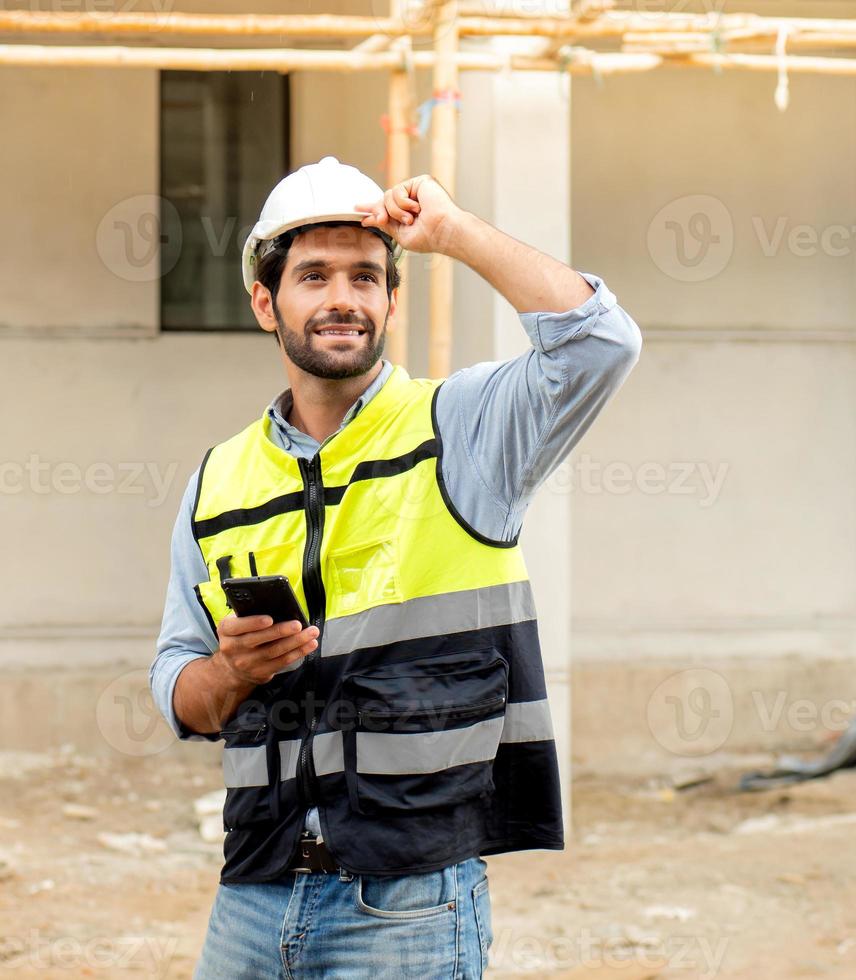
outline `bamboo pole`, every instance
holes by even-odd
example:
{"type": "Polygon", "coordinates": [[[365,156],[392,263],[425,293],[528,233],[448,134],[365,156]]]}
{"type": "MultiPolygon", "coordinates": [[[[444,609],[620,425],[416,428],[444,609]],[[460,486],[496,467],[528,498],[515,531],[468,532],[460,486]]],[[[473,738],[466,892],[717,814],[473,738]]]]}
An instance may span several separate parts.
{"type": "MultiPolygon", "coordinates": [[[[673,12],[623,12],[613,11],[593,20],[579,22],[576,29],[580,32],[580,36],[591,37],[619,36],[628,32],[660,32],[664,30],[672,31],[703,32],[753,31],[759,36],[775,37],[781,28],[786,28],[789,32],[810,31],[843,33],[852,36],[856,27],[856,20],[844,18],[832,19],[764,16],[755,14],[733,13],[684,14],[673,12]]],[[[469,33],[472,18],[466,18],[469,33]]]]}
{"type": "Polygon", "coordinates": [[[11,11],[1,10],[0,15],[0,32],[130,34],[240,36],[355,37],[385,34],[391,37],[413,33],[427,33],[427,28],[403,24],[400,19],[381,17],[322,14],[301,15],[241,14],[201,14],[177,12],[111,12],[95,11],[75,12],[11,11]]]}
{"type": "MultiPolygon", "coordinates": [[[[383,34],[391,37],[429,35],[430,27],[421,22],[404,22],[400,17],[344,16],[325,14],[298,15],[157,13],[0,10],[0,33],[134,34],[166,36],[175,35],[201,35],[245,37],[316,37],[327,38],[364,37],[383,34]]],[[[488,17],[472,6],[473,16],[458,16],[457,31],[459,36],[499,36],[508,35],[562,37],[568,39],[621,38],[628,34],[701,33],[711,37],[715,32],[724,38],[735,31],[745,37],[774,39],[783,28],[795,39],[804,34],[821,36],[823,45],[856,41],[856,21],[851,19],[769,17],[752,14],[695,14],[609,11],[593,17],[591,13],[561,17],[534,15],[505,16],[498,12],[488,17]]]]}
{"type": "MultiPolygon", "coordinates": [[[[457,134],[457,109],[454,100],[458,91],[458,63],[457,0],[439,0],[435,8],[433,93],[434,103],[431,119],[431,173],[454,199],[455,181],[457,134]]],[[[447,377],[451,369],[453,321],[453,262],[449,256],[439,253],[432,256],[429,289],[429,377],[438,378],[447,377]]]]}
{"type": "Polygon", "coordinates": [[[781,67],[790,73],[811,73],[829,75],[856,75],[856,58],[827,58],[823,57],[787,56],[780,61],[775,55],[729,54],[702,53],[698,52],[668,60],[666,63],[680,66],[685,62],[692,66],[703,67],[714,67],[730,69],[743,69],[753,71],[776,71],[781,67]]]}
{"type": "MultiPolygon", "coordinates": [[[[622,39],[622,52],[652,52],[663,53],[699,50],[710,51],[713,35],[700,32],[665,32],[659,33],[643,33],[627,32],[622,39]]],[[[777,35],[766,38],[758,36],[755,31],[745,32],[734,31],[718,35],[719,53],[734,51],[741,53],[757,50],[768,52],[774,48],[777,35]]],[[[856,45],[856,33],[851,37],[844,38],[834,34],[805,32],[797,34],[788,33],[787,44],[788,50],[820,48],[845,48],[856,45]]]]}
{"type": "Polygon", "coordinates": [[[62,46],[26,45],[0,45],[0,64],[65,66],[131,67],[207,71],[257,71],[269,70],[283,72],[298,70],[362,71],[395,68],[402,59],[396,52],[359,52],[335,50],[243,48],[239,49],[142,47],[91,45],[62,46]]]}
{"type": "MultiPolygon", "coordinates": [[[[402,67],[403,59],[400,51],[362,52],[335,50],[244,48],[236,49],[140,47],[94,45],[0,45],[0,65],[25,65],[29,66],[182,69],[201,71],[273,71],[286,72],[294,70],[331,71],[367,71],[396,69],[402,67]]],[[[502,56],[486,51],[458,52],[454,59],[458,70],[499,71],[508,69],[540,71],[563,70],[556,59],[523,55],[502,56]]],[[[658,66],[663,59],[651,53],[589,52],[602,74],[629,71],[646,71],[658,66]]],[[[413,67],[420,69],[433,69],[436,61],[435,52],[425,51],[412,54],[413,67]]],[[[581,60],[568,65],[565,70],[573,74],[590,74],[591,64],[581,60]]]]}
{"type": "MultiPolygon", "coordinates": [[[[389,72],[389,127],[387,135],[388,185],[391,186],[412,176],[409,127],[412,123],[414,111],[412,84],[412,74],[405,67],[389,72]]],[[[394,362],[408,367],[409,341],[409,304],[411,295],[409,277],[409,254],[405,251],[400,263],[401,283],[398,289],[395,328],[389,335],[389,357],[394,362]]],[[[399,39],[396,43],[400,52],[403,48],[406,54],[411,53],[411,41],[409,37],[399,39]]],[[[391,0],[391,16],[396,17],[400,10],[401,0],[391,0]]]]}
{"type": "MultiPolygon", "coordinates": [[[[844,39],[839,35],[833,33],[809,32],[793,34],[789,32],[787,42],[788,49],[825,48],[846,48],[856,44],[856,37],[844,39]]],[[[733,42],[728,37],[725,40],[729,49],[734,44],[742,51],[747,48],[760,49],[766,51],[772,50],[775,46],[776,36],[764,37],[752,34],[736,38],[733,42]]]]}
{"type": "MultiPolygon", "coordinates": [[[[295,70],[332,71],[348,72],[400,69],[403,55],[397,50],[373,52],[314,50],[306,49],[233,49],[138,47],[92,45],[54,46],[56,45],[0,45],[0,65],[75,67],[181,69],[201,71],[276,71],[284,73],[295,70]]],[[[572,75],[602,75],[649,71],[661,66],[680,67],[698,67],[702,66],[777,71],[781,64],[775,55],[681,51],[667,52],[597,52],[586,49],[576,49],[573,60],[563,64],[551,57],[520,55],[502,56],[488,52],[459,52],[450,58],[455,70],[503,71],[508,69],[526,71],[566,72],[572,75]]],[[[856,58],[787,55],[782,64],[791,72],[849,76],[856,74],[856,58]]],[[[439,58],[438,52],[414,52],[411,60],[415,69],[435,68],[439,58]]]]}
{"type": "Polygon", "coordinates": [[[394,39],[388,35],[382,34],[377,34],[369,37],[360,42],[349,50],[361,53],[373,53],[388,50],[391,42],[394,39]]]}

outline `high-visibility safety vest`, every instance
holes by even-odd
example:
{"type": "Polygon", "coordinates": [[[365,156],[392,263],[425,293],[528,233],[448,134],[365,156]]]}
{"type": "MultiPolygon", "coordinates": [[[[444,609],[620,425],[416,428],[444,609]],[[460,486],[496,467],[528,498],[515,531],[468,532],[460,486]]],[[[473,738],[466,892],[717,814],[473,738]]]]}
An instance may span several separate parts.
{"type": "Polygon", "coordinates": [[[223,730],[226,795],[223,882],[265,881],[280,876],[297,848],[307,809],[317,805],[324,842],[342,867],[355,873],[394,874],[429,872],[474,856],[531,848],[560,849],[564,847],[558,765],[530,583],[519,544],[485,539],[457,513],[443,483],[435,401],[443,380],[413,379],[398,365],[377,394],[310,459],[295,459],[269,439],[267,414],[208,452],[201,470],[192,526],[211,577],[196,588],[213,628],[229,612],[220,582],[227,576],[286,575],[319,633],[317,648],[254,690],[223,730]]]}

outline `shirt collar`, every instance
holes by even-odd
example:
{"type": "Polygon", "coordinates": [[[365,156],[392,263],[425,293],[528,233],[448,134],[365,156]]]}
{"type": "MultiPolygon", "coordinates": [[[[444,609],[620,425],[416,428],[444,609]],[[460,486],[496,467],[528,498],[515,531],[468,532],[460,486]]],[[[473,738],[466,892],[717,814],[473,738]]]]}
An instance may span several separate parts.
{"type": "MultiPolygon", "coordinates": [[[[267,415],[283,434],[286,445],[290,444],[295,435],[306,435],[286,420],[293,406],[293,397],[291,388],[287,388],[272,401],[267,410],[267,415]]],[[[365,391],[355,401],[346,412],[340,425],[340,429],[350,422],[373,396],[378,392],[392,372],[393,365],[384,359],[382,368],[378,375],[365,391]]]]}

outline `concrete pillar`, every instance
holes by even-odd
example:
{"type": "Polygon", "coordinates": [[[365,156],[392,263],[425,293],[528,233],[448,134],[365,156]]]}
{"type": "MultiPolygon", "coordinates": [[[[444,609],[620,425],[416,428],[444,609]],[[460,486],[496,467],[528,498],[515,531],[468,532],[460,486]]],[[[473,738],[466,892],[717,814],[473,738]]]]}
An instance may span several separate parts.
{"type": "MultiPolygon", "coordinates": [[[[502,74],[493,77],[493,145],[485,155],[493,154],[493,224],[503,231],[565,262],[570,262],[570,128],[569,81],[547,73],[518,72],[514,76],[502,74]]],[[[559,754],[566,831],[571,830],[570,795],[571,768],[570,623],[571,567],[570,498],[541,487],[525,518],[521,542],[531,576],[538,614],[550,705],[559,754]]],[[[501,295],[493,293],[493,359],[508,359],[524,352],[530,344],[516,312],[501,295]]]]}

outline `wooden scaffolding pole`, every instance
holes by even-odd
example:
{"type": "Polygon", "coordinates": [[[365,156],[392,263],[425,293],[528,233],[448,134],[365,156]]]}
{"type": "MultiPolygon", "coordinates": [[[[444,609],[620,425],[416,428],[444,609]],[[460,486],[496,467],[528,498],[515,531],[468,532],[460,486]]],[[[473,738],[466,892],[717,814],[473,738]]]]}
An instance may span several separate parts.
{"type": "Polygon", "coordinates": [[[382,34],[392,37],[410,33],[428,33],[426,28],[410,27],[393,18],[323,14],[301,15],[245,14],[204,14],[176,12],[79,12],[59,11],[53,12],[2,10],[0,14],[0,32],[131,34],[177,35],[315,37],[324,38],[361,37],[382,34]]]}
{"type": "MultiPolygon", "coordinates": [[[[54,46],[13,44],[0,46],[0,66],[84,67],[178,69],[201,71],[277,71],[282,73],[297,70],[353,72],[358,71],[401,70],[401,51],[344,51],[301,49],[237,49],[134,47],[94,45],[54,46]]],[[[776,72],[783,68],[789,72],[849,76],[856,74],[856,58],[787,55],[783,60],[774,55],[677,51],[670,54],[649,52],[627,53],[574,49],[572,60],[561,61],[552,57],[520,55],[502,56],[487,52],[460,52],[450,60],[454,71],[529,71],[564,72],[573,75],[606,75],[649,71],[660,67],[681,68],[718,68],[776,72]]],[[[439,52],[413,52],[412,66],[419,69],[437,68],[439,52]]]]}
{"type": "MultiPolygon", "coordinates": [[[[435,9],[434,34],[434,64],[431,124],[431,173],[454,199],[457,137],[458,64],[457,0],[440,0],[435,9]]],[[[450,257],[436,253],[432,258],[430,270],[429,303],[429,376],[434,378],[445,377],[450,373],[452,345],[453,281],[453,263],[450,257]]]]}
{"type": "MultiPolygon", "coordinates": [[[[498,11],[488,17],[474,7],[472,17],[462,13],[466,8],[459,3],[457,30],[459,36],[540,36],[562,38],[569,42],[596,39],[638,40],[642,33],[655,45],[659,36],[702,35],[709,41],[714,35],[721,44],[753,40],[772,44],[783,29],[796,46],[856,45],[856,20],[762,16],[754,14],[696,14],[614,11],[579,16],[503,15],[498,11]]],[[[0,10],[0,33],[119,34],[164,37],[176,35],[226,37],[302,37],[332,39],[378,36],[392,38],[430,34],[430,25],[405,21],[399,14],[383,17],[320,14],[292,15],[258,14],[214,14],[141,12],[55,11],[0,10]]]]}
{"type": "MultiPolygon", "coordinates": [[[[182,69],[200,71],[273,71],[286,72],[294,70],[329,71],[373,71],[402,69],[402,51],[338,50],[322,50],[295,48],[201,48],[86,45],[0,45],[0,65],[20,65],[54,67],[80,67],[182,69]]],[[[560,65],[555,58],[520,55],[502,56],[491,52],[469,51],[457,53],[452,59],[458,70],[499,71],[504,70],[567,71],[573,74],[591,74],[593,62],[599,74],[652,70],[662,64],[662,57],[652,53],[587,52],[572,63],[560,65]]],[[[413,52],[412,66],[419,69],[434,69],[437,57],[434,51],[413,52]]]]}
{"type": "MultiPolygon", "coordinates": [[[[407,23],[396,17],[383,18],[353,15],[308,14],[304,15],[244,14],[219,14],[138,12],[54,11],[0,11],[0,33],[116,34],[257,37],[267,36],[336,38],[357,37],[385,34],[394,37],[405,35],[429,35],[431,28],[423,23],[407,23]]],[[[583,31],[575,19],[551,17],[527,18],[501,18],[486,16],[458,18],[458,35],[541,35],[575,37],[600,37],[598,25],[590,23],[583,31]]],[[[623,32],[618,24],[603,24],[604,36],[614,36],[623,32]]]]}
{"type": "MultiPolygon", "coordinates": [[[[388,162],[387,187],[411,177],[410,128],[414,117],[413,88],[415,79],[412,64],[408,59],[408,67],[391,70],[389,81],[389,107],[387,131],[387,158],[388,162]]],[[[409,311],[410,291],[408,254],[405,250],[400,263],[401,283],[399,287],[394,329],[389,335],[389,359],[408,368],[409,311]]],[[[403,37],[394,42],[407,60],[412,53],[410,37],[403,37]]],[[[400,15],[401,0],[391,0],[391,17],[396,18],[400,15]]]]}

